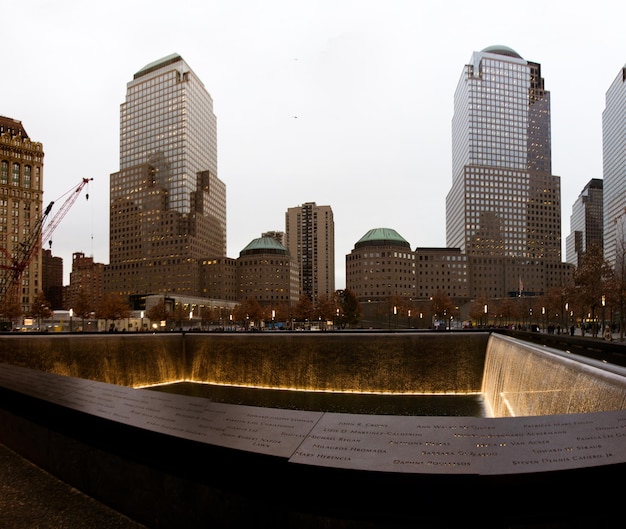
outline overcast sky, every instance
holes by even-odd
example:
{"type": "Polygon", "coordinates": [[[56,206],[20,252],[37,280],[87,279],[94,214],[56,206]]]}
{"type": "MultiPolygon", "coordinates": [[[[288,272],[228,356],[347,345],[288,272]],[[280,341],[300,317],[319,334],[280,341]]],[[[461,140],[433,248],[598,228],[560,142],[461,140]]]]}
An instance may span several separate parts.
{"type": "Polygon", "coordinates": [[[551,92],[553,173],[562,178],[562,242],[567,237],[572,205],[589,179],[603,177],[601,121],[606,91],[626,62],[625,4],[624,0],[566,1],[547,0],[538,4],[480,0],[383,0],[283,0],[135,0],[95,2],[80,0],[0,0],[4,51],[0,88],[0,114],[22,121],[31,139],[44,144],[44,205],[60,198],[86,178],[92,178],[88,200],[81,196],[53,233],[52,253],[64,259],[65,283],[69,281],[73,252],[82,252],[100,262],[109,263],[109,175],[119,169],[119,106],[125,99],[127,82],[145,65],[172,53],[179,53],[203,82],[213,99],[218,128],[218,177],[227,184],[227,256],[236,258],[246,245],[265,231],[285,229],[285,210],[307,202],[332,206],[335,221],[336,288],[345,288],[345,257],[368,230],[381,227],[394,229],[414,247],[445,247],[445,197],[451,185],[451,125],[454,92],[462,71],[474,52],[493,45],[507,45],[526,59],[541,64],[546,89],[551,92]]]}

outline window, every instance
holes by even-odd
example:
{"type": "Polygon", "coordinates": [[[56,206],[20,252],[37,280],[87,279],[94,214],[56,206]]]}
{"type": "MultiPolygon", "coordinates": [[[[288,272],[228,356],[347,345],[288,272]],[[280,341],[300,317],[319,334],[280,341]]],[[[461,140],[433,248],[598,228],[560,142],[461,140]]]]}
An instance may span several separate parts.
{"type": "Polygon", "coordinates": [[[17,163],[13,163],[12,172],[12,185],[15,186],[19,186],[20,182],[20,165],[17,163]]]}
{"type": "Polygon", "coordinates": [[[31,187],[31,166],[27,164],[24,168],[24,187],[29,188],[31,187]]]}

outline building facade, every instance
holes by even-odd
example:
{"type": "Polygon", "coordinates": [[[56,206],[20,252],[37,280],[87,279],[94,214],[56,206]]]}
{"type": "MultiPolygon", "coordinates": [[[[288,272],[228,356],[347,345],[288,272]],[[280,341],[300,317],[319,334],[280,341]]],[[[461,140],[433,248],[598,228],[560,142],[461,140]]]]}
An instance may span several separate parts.
{"type": "Polygon", "coordinates": [[[572,213],[570,217],[570,233],[566,238],[566,262],[579,266],[582,257],[589,247],[596,246],[603,250],[603,224],[604,220],[603,209],[603,179],[592,179],[585,186],[572,207],[572,213]]]}
{"type": "Polygon", "coordinates": [[[103,299],[105,290],[104,285],[104,276],[105,264],[94,262],[93,257],[86,256],[81,252],[75,252],[72,256],[72,268],[70,274],[70,283],[67,290],[65,304],[67,309],[73,308],[75,311],[81,297],[86,301],[92,312],[97,311],[101,304],[103,299]]]}
{"type": "Polygon", "coordinates": [[[51,309],[56,310],[65,308],[63,301],[64,286],[63,283],[63,259],[57,256],[53,256],[51,250],[45,248],[42,252],[42,286],[43,292],[50,305],[51,309]]]}
{"type": "Polygon", "coordinates": [[[215,257],[203,260],[201,270],[202,286],[202,296],[206,298],[219,300],[236,301],[240,300],[240,295],[237,259],[226,257],[215,257]]]}
{"type": "MultiPolygon", "coordinates": [[[[540,293],[551,287],[542,281],[542,276],[533,272],[539,262],[559,263],[561,258],[560,178],[551,174],[550,94],[545,88],[539,64],[527,61],[509,47],[497,46],[473,53],[470,64],[465,65],[455,93],[452,126],[452,186],[446,198],[446,247],[458,248],[470,258],[480,258],[481,266],[488,266],[491,259],[496,267],[504,267],[500,276],[504,281],[493,294],[502,296],[518,291],[520,278],[531,284],[531,290],[540,293]],[[519,267],[528,268],[528,272],[519,272],[519,267]],[[517,274],[506,269],[513,265],[517,274]]],[[[472,282],[472,295],[482,294],[480,283],[472,282]]]]}
{"type": "Polygon", "coordinates": [[[4,311],[14,304],[19,305],[23,313],[28,313],[31,309],[34,298],[43,288],[41,242],[40,232],[42,219],[44,154],[42,144],[30,139],[21,121],[0,115],[0,250],[0,302],[4,311]]]}
{"type": "Polygon", "coordinates": [[[387,301],[393,298],[401,298],[408,301],[416,298],[416,257],[409,244],[397,231],[389,228],[376,228],[369,231],[355,243],[353,250],[346,257],[346,289],[351,291],[360,302],[387,301]]]}
{"type": "Polygon", "coordinates": [[[415,249],[415,254],[417,277],[417,290],[416,294],[418,299],[428,299],[439,292],[455,300],[467,300],[469,296],[469,284],[468,261],[467,256],[461,252],[459,248],[430,248],[422,247],[415,249]]]}
{"type": "Polygon", "coordinates": [[[200,272],[203,258],[226,255],[226,186],[217,176],[217,130],[212,98],[198,77],[178,54],[174,54],[149,64],[137,72],[127,86],[126,100],[120,107],[120,170],[110,175],[110,263],[107,268],[107,291],[129,296],[152,294],[202,295],[200,272]]]}
{"type": "Polygon", "coordinates": [[[605,108],[602,115],[603,161],[603,174],[604,186],[603,190],[604,210],[604,257],[614,267],[619,263],[623,263],[626,252],[626,116],[626,64],[619,72],[606,93],[605,100],[605,108]]]}
{"type": "Polygon", "coordinates": [[[254,296],[260,305],[268,307],[276,307],[280,305],[293,306],[299,301],[299,278],[297,262],[290,254],[288,249],[279,243],[271,236],[263,236],[250,242],[241,252],[237,262],[239,294],[238,300],[242,301],[254,296]]]}
{"type": "Polygon", "coordinates": [[[309,202],[297,207],[289,208],[286,214],[286,226],[285,239],[287,248],[298,264],[300,280],[300,295],[306,295],[314,304],[321,295],[331,299],[335,292],[335,259],[334,220],[331,206],[319,206],[314,202],[309,202]]]}

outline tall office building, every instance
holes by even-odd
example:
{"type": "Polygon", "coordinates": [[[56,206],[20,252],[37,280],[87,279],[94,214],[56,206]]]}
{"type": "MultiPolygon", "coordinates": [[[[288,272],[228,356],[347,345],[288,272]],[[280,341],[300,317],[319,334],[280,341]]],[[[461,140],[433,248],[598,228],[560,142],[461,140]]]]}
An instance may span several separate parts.
{"type": "Polygon", "coordinates": [[[332,297],[335,292],[335,249],[333,212],[330,206],[319,206],[314,202],[309,202],[297,207],[289,208],[286,214],[286,224],[285,241],[290,254],[298,263],[300,278],[300,295],[305,295],[315,303],[320,296],[332,297]]]}
{"type": "Polygon", "coordinates": [[[573,205],[570,220],[570,233],[566,238],[566,261],[576,266],[580,264],[582,256],[593,245],[603,249],[603,179],[592,179],[586,185],[573,205]]]}
{"type": "Polygon", "coordinates": [[[20,306],[22,312],[26,313],[31,310],[33,301],[37,293],[43,289],[42,275],[41,236],[37,237],[37,227],[42,219],[43,185],[43,163],[44,155],[42,143],[31,141],[21,121],[0,115],[0,250],[0,308],[0,312],[14,312],[11,301],[20,306]]]}
{"type": "Polygon", "coordinates": [[[454,113],[452,121],[452,186],[446,198],[446,246],[459,249],[468,256],[470,265],[475,270],[495,262],[494,271],[471,275],[472,295],[510,295],[519,290],[520,278],[535,292],[545,291],[548,286],[542,268],[542,263],[559,263],[561,256],[560,178],[551,174],[550,94],[545,88],[539,64],[527,61],[512,49],[502,46],[495,46],[473,53],[470,64],[465,65],[454,96],[454,113]],[[523,279],[506,270],[518,270],[523,279]],[[483,292],[498,284],[497,291],[483,292]]]}
{"type": "Polygon", "coordinates": [[[110,263],[107,268],[107,290],[132,297],[151,294],[202,296],[202,286],[200,270],[202,258],[226,255],[226,185],[217,178],[217,131],[212,98],[198,77],[177,53],[147,65],[136,73],[127,86],[126,99],[120,110],[120,171],[110,176],[110,263]]]}
{"type": "Polygon", "coordinates": [[[619,262],[623,262],[626,252],[626,64],[620,71],[606,93],[605,100],[605,108],[602,115],[604,202],[604,255],[606,260],[614,266],[619,262]]]}

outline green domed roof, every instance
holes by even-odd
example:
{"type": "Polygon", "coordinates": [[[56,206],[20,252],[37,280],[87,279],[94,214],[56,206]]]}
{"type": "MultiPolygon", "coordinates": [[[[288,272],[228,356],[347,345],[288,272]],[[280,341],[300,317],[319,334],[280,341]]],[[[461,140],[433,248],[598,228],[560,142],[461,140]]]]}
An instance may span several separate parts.
{"type": "Polygon", "coordinates": [[[523,59],[516,51],[506,46],[500,45],[493,45],[495,46],[490,46],[482,50],[482,52],[492,53],[502,55],[523,59]]]}
{"type": "Polygon", "coordinates": [[[240,256],[254,254],[270,253],[271,254],[287,254],[289,253],[286,247],[285,247],[272,237],[261,237],[251,241],[240,253],[240,256]]]}
{"type": "Polygon", "coordinates": [[[376,228],[368,231],[355,245],[355,249],[366,246],[396,246],[410,249],[410,244],[393,229],[385,228],[376,228]]]}

